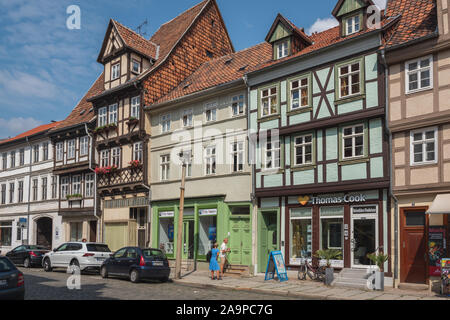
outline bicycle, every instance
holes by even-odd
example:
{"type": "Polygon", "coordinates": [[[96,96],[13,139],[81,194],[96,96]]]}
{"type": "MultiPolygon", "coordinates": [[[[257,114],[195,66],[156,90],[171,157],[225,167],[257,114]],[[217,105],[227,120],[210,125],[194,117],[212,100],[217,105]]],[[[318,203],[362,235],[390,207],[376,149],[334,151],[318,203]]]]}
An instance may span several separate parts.
{"type": "Polygon", "coordinates": [[[311,265],[306,258],[303,258],[303,262],[300,266],[300,268],[298,274],[298,279],[301,280],[306,280],[306,276],[308,275],[308,277],[312,280],[317,281],[321,281],[323,282],[325,280],[326,268],[325,266],[320,266],[319,261],[315,258],[313,258],[313,262],[311,265]]]}

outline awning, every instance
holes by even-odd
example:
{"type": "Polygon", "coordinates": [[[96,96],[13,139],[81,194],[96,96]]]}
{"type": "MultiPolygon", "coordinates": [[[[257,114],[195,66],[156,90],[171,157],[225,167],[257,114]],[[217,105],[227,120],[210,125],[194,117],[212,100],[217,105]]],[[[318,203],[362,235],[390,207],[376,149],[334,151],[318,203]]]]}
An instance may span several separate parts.
{"type": "Polygon", "coordinates": [[[437,195],[431,206],[427,212],[425,213],[430,214],[450,214],[450,194],[440,194],[442,195],[437,195]]]}

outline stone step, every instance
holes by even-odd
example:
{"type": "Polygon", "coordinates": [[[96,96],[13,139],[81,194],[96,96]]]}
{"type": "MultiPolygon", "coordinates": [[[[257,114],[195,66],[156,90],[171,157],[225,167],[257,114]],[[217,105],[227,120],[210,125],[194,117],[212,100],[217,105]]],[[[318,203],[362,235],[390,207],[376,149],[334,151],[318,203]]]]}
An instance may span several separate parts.
{"type": "Polygon", "coordinates": [[[429,290],[429,286],[427,284],[423,284],[405,283],[400,283],[398,286],[399,289],[404,290],[422,290],[424,291],[429,290]]]}
{"type": "Polygon", "coordinates": [[[342,277],[340,278],[335,278],[335,283],[341,283],[343,282],[348,283],[352,283],[365,285],[367,283],[367,279],[354,278],[342,277]]]}
{"type": "Polygon", "coordinates": [[[365,283],[363,286],[362,284],[347,282],[340,282],[336,284],[332,284],[332,286],[336,287],[340,287],[351,288],[363,290],[368,291],[373,291],[369,289],[368,289],[365,283]]]}

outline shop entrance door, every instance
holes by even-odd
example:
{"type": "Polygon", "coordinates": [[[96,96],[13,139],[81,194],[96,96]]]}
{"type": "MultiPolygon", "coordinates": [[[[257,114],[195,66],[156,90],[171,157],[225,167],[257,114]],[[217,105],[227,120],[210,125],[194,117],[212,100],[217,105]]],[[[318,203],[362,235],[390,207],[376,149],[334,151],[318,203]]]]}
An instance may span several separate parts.
{"type": "Polygon", "coordinates": [[[194,220],[190,220],[188,221],[184,221],[183,226],[183,259],[190,259],[190,260],[194,259],[194,220]]]}
{"type": "Polygon", "coordinates": [[[367,256],[368,254],[376,252],[379,247],[378,236],[378,208],[375,204],[374,206],[368,206],[352,207],[352,212],[351,231],[352,235],[351,240],[351,254],[352,268],[366,268],[373,264],[367,256]]]}
{"type": "Polygon", "coordinates": [[[276,211],[270,212],[263,212],[262,214],[263,220],[261,226],[260,244],[260,248],[259,271],[263,272],[266,270],[268,259],[270,252],[278,250],[278,237],[277,218],[278,212],[276,211]]]}
{"type": "Polygon", "coordinates": [[[39,219],[36,223],[37,231],[36,238],[37,236],[36,243],[38,245],[43,246],[51,249],[52,247],[52,219],[50,218],[44,217],[39,219]]]}
{"type": "Polygon", "coordinates": [[[230,260],[230,264],[235,265],[244,265],[248,266],[251,265],[251,240],[250,221],[250,217],[232,217],[231,221],[230,244],[229,244],[231,252],[228,255],[228,259],[230,260]]]}
{"type": "Polygon", "coordinates": [[[406,283],[410,283],[425,284],[427,280],[427,263],[428,257],[426,247],[425,227],[426,223],[426,215],[425,213],[428,208],[416,208],[412,209],[401,209],[401,221],[400,250],[401,254],[400,281],[406,283]]]}

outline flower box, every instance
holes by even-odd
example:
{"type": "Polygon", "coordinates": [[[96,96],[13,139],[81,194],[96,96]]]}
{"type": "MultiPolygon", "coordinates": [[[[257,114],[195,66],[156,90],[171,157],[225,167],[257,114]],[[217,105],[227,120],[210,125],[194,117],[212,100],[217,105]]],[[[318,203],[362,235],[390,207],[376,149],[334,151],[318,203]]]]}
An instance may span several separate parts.
{"type": "Polygon", "coordinates": [[[98,167],[95,169],[95,173],[99,175],[103,175],[112,174],[118,171],[118,167],[116,166],[110,166],[106,167],[98,167]]]}
{"type": "Polygon", "coordinates": [[[139,123],[139,119],[132,117],[128,120],[127,124],[130,125],[138,124],[139,123]]]}
{"type": "Polygon", "coordinates": [[[81,194],[75,194],[73,195],[67,195],[66,198],[68,201],[79,201],[83,199],[81,198],[83,198],[81,194]]]}

